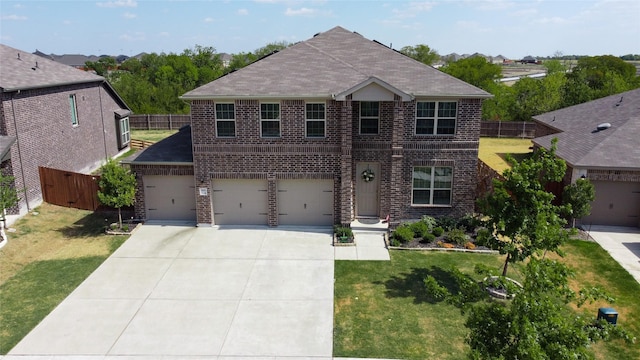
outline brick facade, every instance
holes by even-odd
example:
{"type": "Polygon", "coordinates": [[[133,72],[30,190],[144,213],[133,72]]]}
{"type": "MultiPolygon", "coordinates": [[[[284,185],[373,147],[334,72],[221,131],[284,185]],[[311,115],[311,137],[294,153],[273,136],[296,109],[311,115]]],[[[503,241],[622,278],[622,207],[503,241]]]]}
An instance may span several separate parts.
{"type": "Polygon", "coordinates": [[[11,164],[17,188],[27,190],[20,195],[23,199],[20,207],[25,208],[27,200],[30,206],[36,206],[42,201],[38,168],[42,166],[84,173],[88,173],[102,164],[105,160],[119,153],[117,131],[114,111],[122,108],[100,82],[35,89],[2,94],[0,134],[16,136],[17,140],[11,149],[11,164]],[[72,126],[69,97],[72,93],[76,95],[78,126],[72,126]]]}
{"type": "MultiPolygon", "coordinates": [[[[358,162],[376,162],[380,165],[379,183],[379,216],[384,217],[389,214],[394,225],[405,219],[417,218],[423,215],[463,215],[474,210],[480,125],[481,99],[458,99],[455,136],[415,136],[415,101],[403,102],[397,95],[394,101],[380,102],[379,135],[359,135],[359,103],[348,96],[345,101],[326,100],[326,138],[305,138],[305,100],[280,100],[280,124],[281,136],[277,138],[260,138],[260,100],[235,100],[236,138],[217,138],[215,132],[215,102],[211,100],[194,100],[191,104],[194,177],[211,190],[211,179],[228,179],[243,178],[268,179],[268,225],[278,225],[277,200],[277,181],[283,179],[334,179],[334,223],[349,224],[356,215],[355,193],[357,176],[356,167],[358,162]],[[411,206],[412,176],[413,166],[451,166],[453,170],[453,190],[451,206],[411,206]]],[[[213,224],[211,196],[197,196],[197,223],[202,224],[213,224]]]]}

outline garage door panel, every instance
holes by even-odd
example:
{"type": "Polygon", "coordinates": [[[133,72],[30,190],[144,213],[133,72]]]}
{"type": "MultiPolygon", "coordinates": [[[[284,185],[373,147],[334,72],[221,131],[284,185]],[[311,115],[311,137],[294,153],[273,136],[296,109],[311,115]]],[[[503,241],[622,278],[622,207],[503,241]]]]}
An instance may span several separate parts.
{"type": "Polygon", "coordinates": [[[278,183],[278,212],[280,225],[308,225],[321,226],[333,224],[334,185],[332,180],[280,180],[278,183]]]}
{"type": "Polygon", "coordinates": [[[193,176],[157,176],[143,176],[146,216],[148,220],[169,220],[192,221],[196,221],[196,211],[195,188],[193,176]]]}
{"type": "Polygon", "coordinates": [[[214,223],[218,225],[266,225],[268,220],[267,212],[268,208],[267,203],[267,183],[263,180],[226,179],[224,180],[213,180],[213,191],[212,196],[214,215],[214,223]]]}
{"type": "Polygon", "coordinates": [[[582,223],[586,225],[591,224],[618,226],[629,226],[634,227],[640,225],[640,183],[634,182],[593,181],[595,192],[595,199],[591,205],[591,215],[582,219],[582,223]]]}

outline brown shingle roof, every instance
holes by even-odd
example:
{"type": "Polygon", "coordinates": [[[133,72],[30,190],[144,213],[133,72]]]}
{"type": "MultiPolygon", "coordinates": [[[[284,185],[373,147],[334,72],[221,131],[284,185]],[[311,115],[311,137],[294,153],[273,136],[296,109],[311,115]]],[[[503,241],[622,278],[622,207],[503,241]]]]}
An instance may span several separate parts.
{"type": "Polygon", "coordinates": [[[307,40],[296,44],[280,51],[237,71],[224,76],[185,94],[182,98],[187,100],[213,98],[269,97],[328,98],[354,87],[374,77],[412,96],[465,97],[487,98],[492,96],[486,92],[429,66],[425,65],[383,45],[340,27],[336,27],[307,40]]]}
{"type": "Polygon", "coordinates": [[[560,133],[533,139],[534,143],[546,148],[550,147],[551,138],[558,137],[557,155],[575,167],[592,168],[640,169],[640,89],[630,91],[595,100],[585,103],[543,114],[533,117],[537,121],[562,131],[560,133]],[[612,126],[606,130],[596,131],[598,124],[608,123],[612,126]]]}
{"type": "Polygon", "coordinates": [[[43,57],[0,44],[0,62],[2,65],[0,68],[0,87],[7,91],[22,90],[78,83],[97,82],[105,81],[103,77],[80,70],[67,65],[61,64],[43,57]]]}

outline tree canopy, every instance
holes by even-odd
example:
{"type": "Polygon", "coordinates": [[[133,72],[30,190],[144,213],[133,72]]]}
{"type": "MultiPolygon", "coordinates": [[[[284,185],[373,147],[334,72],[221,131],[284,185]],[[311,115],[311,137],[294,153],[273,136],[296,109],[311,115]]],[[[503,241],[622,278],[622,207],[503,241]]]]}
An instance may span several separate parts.
{"type": "Polygon", "coordinates": [[[118,164],[114,160],[110,160],[100,168],[101,176],[99,182],[100,189],[98,192],[98,198],[101,203],[118,209],[119,225],[122,229],[122,223],[121,208],[125,206],[132,206],[135,200],[135,196],[136,178],[131,172],[118,164]]]}
{"type": "Polygon", "coordinates": [[[488,62],[485,58],[478,56],[457,60],[459,61],[451,62],[441,68],[442,71],[475,86],[487,91],[491,92],[495,86],[495,81],[501,78],[502,74],[502,69],[499,65],[488,62]]]}
{"type": "Polygon", "coordinates": [[[419,44],[414,46],[406,46],[400,49],[401,53],[414,59],[427,65],[433,65],[438,59],[439,61],[440,56],[436,50],[429,48],[429,46],[423,44],[419,44]]]}

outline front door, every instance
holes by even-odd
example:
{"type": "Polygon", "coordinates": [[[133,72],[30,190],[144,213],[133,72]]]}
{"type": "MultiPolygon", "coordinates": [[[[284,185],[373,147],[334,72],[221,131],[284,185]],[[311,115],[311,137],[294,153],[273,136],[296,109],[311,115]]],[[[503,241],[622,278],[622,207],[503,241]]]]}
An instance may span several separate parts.
{"type": "Polygon", "coordinates": [[[356,217],[379,217],[379,190],[380,168],[379,163],[373,162],[359,162],[356,166],[356,217]]]}

